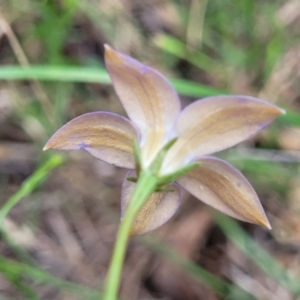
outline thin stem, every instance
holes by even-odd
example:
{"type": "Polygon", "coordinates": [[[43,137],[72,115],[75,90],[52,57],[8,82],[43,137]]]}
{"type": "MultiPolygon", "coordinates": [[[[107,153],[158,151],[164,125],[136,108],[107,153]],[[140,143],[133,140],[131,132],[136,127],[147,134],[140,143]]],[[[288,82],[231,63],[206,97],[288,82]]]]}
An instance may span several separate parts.
{"type": "Polygon", "coordinates": [[[118,231],[115,244],[111,262],[110,264],[106,281],[105,290],[103,300],[116,300],[120,283],[121,273],[122,268],[132,225],[134,221],[137,214],[149,196],[155,191],[157,184],[157,178],[147,171],[143,171],[140,175],[138,180],[132,197],[128,207],[122,220],[118,231]]]}

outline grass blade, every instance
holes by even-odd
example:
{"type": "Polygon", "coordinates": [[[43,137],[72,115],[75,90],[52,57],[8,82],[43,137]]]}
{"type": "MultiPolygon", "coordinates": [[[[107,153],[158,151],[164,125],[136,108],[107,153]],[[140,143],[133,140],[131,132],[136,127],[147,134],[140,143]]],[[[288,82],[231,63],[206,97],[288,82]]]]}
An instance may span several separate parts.
{"type": "Polygon", "coordinates": [[[184,59],[193,65],[197,67],[210,73],[213,68],[217,67],[217,61],[208,56],[201,52],[196,52],[190,53],[187,48],[186,44],[174,37],[169,35],[164,34],[160,34],[155,37],[153,41],[156,46],[160,49],[181,59],[184,59]]]}
{"type": "Polygon", "coordinates": [[[204,285],[219,295],[225,297],[229,296],[235,299],[246,300],[251,300],[255,299],[254,297],[244,290],[236,286],[234,286],[222,280],[200,266],[182,256],[174,250],[160,242],[148,236],[141,238],[142,242],[148,247],[174,265],[178,267],[192,278],[197,281],[204,285]]]}
{"type": "Polygon", "coordinates": [[[197,83],[181,79],[172,79],[171,81],[178,93],[185,96],[196,97],[202,97],[218,95],[223,94],[228,94],[229,92],[225,90],[218,89],[210,86],[197,83]]]}
{"type": "Polygon", "coordinates": [[[0,256],[0,272],[8,274],[11,276],[24,276],[41,284],[45,284],[56,288],[71,292],[75,294],[81,295],[87,297],[86,299],[101,299],[102,293],[98,291],[70,282],[54,276],[44,271],[37,268],[13,261],[0,256]]]}
{"type": "MultiPolygon", "coordinates": [[[[109,76],[105,69],[84,67],[56,66],[32,66],[25,68],[18,66],[2,66],[0,69],[0,80],[31,80],[35,79],[43,81],[77,82],[109,84],[111,83],[109,76]]],[[[209,86],[180,79],[173,79],[171,81],[178,92],[184,96],[200,97],[226,93],[226,92],[209,86]]]]}
{"type": "Polygon", "coordinates": [[[28,195],[44,181],[50,172],[52,170],[62,164],[64,160],[62,156],[58,155],[52,155],[48,160],[29,177],[23,183],[20,188],[15,194],[11,196],[1,209],[0,212],[0,229],[4,219],[9,212],[22,198],[28,195]]]}
{"type": "Polygon", "coordinates": [[[286,114],[281,115],[278,119],[278,120],[283,122],[289,125],[294,126],[300,126],[300,113],[295,111],[290,110],[286,110],[286,114]]]}
{"type": "Polygon", "coordinates": [[[220,227],[228,238],[246,255],[251,259],[263,270],[271,277],[275,279],[279,283],[297,296],[300,296],[300,279],[290,276],[282,265],[279,264],[277,260],[276,260],[243,230],[236,221],[224,215],[218,214],[216,215],[215,220],[220,227]]]}

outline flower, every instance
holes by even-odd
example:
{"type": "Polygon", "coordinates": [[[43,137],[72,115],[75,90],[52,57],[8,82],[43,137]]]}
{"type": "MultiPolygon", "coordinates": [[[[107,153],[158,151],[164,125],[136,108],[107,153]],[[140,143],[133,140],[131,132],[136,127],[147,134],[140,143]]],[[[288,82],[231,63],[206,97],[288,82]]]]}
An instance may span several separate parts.
{"type": "MultiPolygon", "coordinates": [[[[178,95],[165,77],[155,70],[105,45],[105,60],[107,69],[117,93],[130,119],[110,112],[94,112],[85,114],[74,119],[61,128],[49,140],[43,149],[75,150],[84,149],[97,158],[114,165],[137,171],[151,169],[158,156],[162,155],[156,171],[156,176],[163,178],[170,178],[182,170],[188,170],[191,163],[196,162],[186,173],[176,179],[176,183],[171,183],[172,192],[167,189],[159,189],[149,197],[136,217],[131,234],[139,234],[155,229],[167,221],[176,211],[180,203],[182,188],[207,204],[237,219],[270,227],[257,195],[245,177],[236,169],[225,161],[208,155],[228,148],[250,137],[269,124],[273,119],[285,111],[263,100],[247,96],[222,96],[210,97],[196,101],[181,111],[178,95]],[[132,145],[134,140],[138,141],[140,157],[138,162],[132,145]]],[[[123,215],[131,198],[135,183],[125,179],[123,184],[121,204],[123,215]]],[[[129,171],[127,178],[134,176],[134,171],[129,171]]]]}

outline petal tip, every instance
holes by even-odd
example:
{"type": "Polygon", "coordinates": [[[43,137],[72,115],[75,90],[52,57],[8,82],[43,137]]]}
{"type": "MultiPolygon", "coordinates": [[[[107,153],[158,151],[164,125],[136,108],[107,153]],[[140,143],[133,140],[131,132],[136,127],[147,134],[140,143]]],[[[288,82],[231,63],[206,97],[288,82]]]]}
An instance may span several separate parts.
{"type": "Polygon", "coordinates": [[[273,109],[275,115],[279,115],[286,114],[286,110],[282,108],[275,105],[272,105],[273,109]]]}
{"type": "Polygon", "coordinates": [[[55,133],[47,142],[43,148],[43,151],[45,151],[53,149],[59,150],[63,150],[65,145],[63,143],[59,143],[58,139],[57,141],[57,136],[55,136],[55,133]]]}
{"type": "Polygon", "coordinates": [[[280,111],[280,113],[284,115],[285,113],[286,115],[286,110],[278,107],[278,108],[280,111]]]}
{"type": "Polygon", "coordinates": [[[276,116],[282,115],[287,113],[286,112],[285,109],[283,109],[275,105],[271,105],[273,110],[272,109],[272,113],[276,116]]]}
{"type": "Polygon", "coordinates": [[[268,116],[276,117],[278,116],[286,113],[285,109],[282,108],[276,105],[265,100],[264,100],[257,98],[253,98],[257,100],[262,104],[264,104],[265,108],[265,112],[266,112],[268,116]]]}
{"type": "Polygon", "coordinates": [[[269,221],[264,225],[267,229],[272,230],[272,226],[270,225],[269,221]]]}
{"type": "Polygon", "coordinates": [[[261,226],[262,226],[270,230],[272,229],[272,228],[267,218],[266,217],[263,219],[259,221],[261,222],[259,222],[261,226]]]}
{"type": "Polygon", "coordinates": [[[106,44],[104,44],[105,51],[108,52],[112,50],[112,47],[110,45],[106,44]]]}
{"type": "Polygon", "coordinates": [[[105,59],[111,62],[117,63],[118,61],[122,60],[122,59],[121,55],[110,46],[107,44],[104,45],[105,51],[105,59]]]}
{"type": "Polygon", "coordinates": [[[50,141],[49,139],[43,148],[43,151],[48,151],[46,150],[52,149],[51,142],[50,144],[51,138],[50,141]]]}

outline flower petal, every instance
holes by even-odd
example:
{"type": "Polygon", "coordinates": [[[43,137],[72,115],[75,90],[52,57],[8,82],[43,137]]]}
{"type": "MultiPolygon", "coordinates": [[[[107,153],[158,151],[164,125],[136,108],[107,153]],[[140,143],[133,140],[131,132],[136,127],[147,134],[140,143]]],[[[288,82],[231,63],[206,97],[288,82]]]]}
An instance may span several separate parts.
{"type": "Polygon", "coordinates": [[[138,139],[138,132],[128,119],[113,113],[105,112],[94,112],[90,113],[87,113],[72,120],[56,132],[49,140],[43,150],[51,149],[66,150],[74,150],[83,149],[87,151],[97,158],[120,167],[129,168],[134,168],[135,164],[133,154],[133,149],[132,145],[133,139],[138,139]]]}
{"type": "Polygon", "coordinates": [[[270,225],[265,215],[264,211],[254,190],[245,177],[235,168],[223,160],[212,157],[204,157],[197,161],[201,163],[200,165],[177,180],[180,185],[196,197],[205,203],[226,214],[240,220],[265,226],[270,229],[270,225]]]}
{"type": "Polygon", "coordinates": [[[140,131],[142,136],[141,142],[142,154],[146,167],[151,161],[166,142],[168,138],[180,111],[180,102],[177,94],[166,78],[152,68],[144,65],[130,57],[123,54],[119,53],[106,45],[105,60],[107,69],[113,82],[116,91],[130,119],[136,124],[140,131]]]}
{"type": "Polygon", "coordinates": [[[163,165],[164,173],[168,173],[198,157],[220,151],[233,146],[242,141],[250,137],[265,127],[277,116],[285,112],[276,106],[262,100],[246,96],[219,96],[206,98],[195,102],[185,108],[180,115],[176,124],[176,128],[179,137],[177,141],[170,150],[163,165]]]}
{"type": "MultiPolygon", "coordinates": [[[[173,184],[167,187],[173,190],[172,191],[154,192],[148,199],[138,214],[134,223],[131,231],[131,235],[142,234],[155,229],[159,227],[169,220],[173,216],[177,210],[181,202],[181,189],[177,184],[173,184]]],[[[125,179],[122,187],[121,210],[121,216],[123,217],[127,206],[131,198],[136,184],[125,179]]],[[[129,172],[128,176],[132,176],[133,172],[129,172]]]]}

